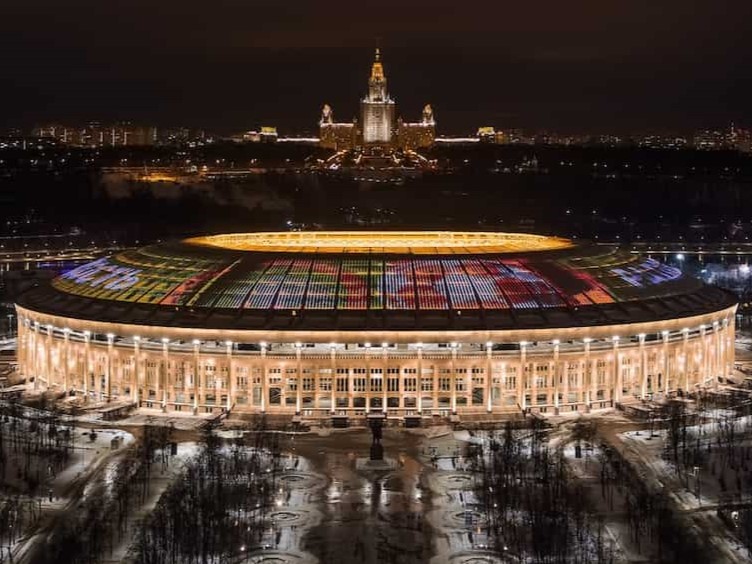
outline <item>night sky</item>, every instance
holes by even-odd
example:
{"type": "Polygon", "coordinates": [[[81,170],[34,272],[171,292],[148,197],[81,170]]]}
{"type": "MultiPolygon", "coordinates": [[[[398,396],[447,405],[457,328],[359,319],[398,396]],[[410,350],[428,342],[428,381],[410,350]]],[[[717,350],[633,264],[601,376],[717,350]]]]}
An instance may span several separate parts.
{"type": "Polygon", "coordinates": [[[0,127],[31,125],[52,120],[72,122],[123,119],[162,125],[183,124],[230,132],[272,124],[285,133],[314,131],[322,103],[329,102],[339,120],[350,120],[357,112],[359,98],[364,92],[373,49],[378,40],[382,47],[390,91],[399,104],[398,113],[408,120],[417,119],[424,102],[433,104],[441,133],[471,133],[480,125],[524,127],[576,132],[687,129],[727,124],[731,120],[752,126],[752,2],[748,0],[531,0],[526,2],[389,0],[374,1],[230,0],[0,0],[0,127]]]}

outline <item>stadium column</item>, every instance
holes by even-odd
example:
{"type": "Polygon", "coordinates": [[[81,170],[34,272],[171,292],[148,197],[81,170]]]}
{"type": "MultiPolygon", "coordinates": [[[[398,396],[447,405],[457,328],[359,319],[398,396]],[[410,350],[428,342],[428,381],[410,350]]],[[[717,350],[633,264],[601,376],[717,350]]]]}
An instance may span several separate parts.
{"type": "Polygon", "coordinates": [[[23,325],[23,318],[19,317],[17,319],[16,337],[17,345],[17,362],[18,370],[21,374],[25,374],[25,362],[24,358],[25,350],[25,344],[24,340],[25,336],[23,325]]]}
{"type": "Polygon", "coordinates": [[[725,348],[724,346],[726,339],[726,334],[728,330],[728,323],[725,319],[718,326],[715,337],[716,361],[716,376],[717,376],[713,382],[713,387],[718,388],[718,377],[725,378],[726,374],[725,368],[726,362],[725,348]]]}
{"type": "Polygon", "coordinates": [[[69,375],[70,341],[70,329],[66,328],[63,331],[64,336],[63,355],[63,390],[66,396],[68,391],[69,385],[68,379],[69,375]]]}
{"type": "Polygon", "coordinates": [[[592,355],[591,353],[590,357],[589,368],[590,372],[589,376],[590,382],[590,388],[589,386],[590,395],[589,399],[592,407],[593,402],[597,401],[598,396],[597,392],[599,384],[598,359],[598,355],[592,355]]]}
{"type": "Polygon", "coordinates": [[[662,347],[663,363],[663,367],[662,386],[664,395],[667,395],[669,391],[670,367],[669,342],[669,332],[665,330],[662,333],[662,339],[663,343],[662,347]]]}
{"type": "Polygon", "coordinates": [[[24,376],[28,377],[34,373],[32,369],[34,352],[33,343],[33,332],[31,329],[31,323],[27,318],[24,329],[25,338],[24,355],[23,354],[24,362],[24,366],[25,370],[23,374],[24,376]]]}
{"type": "Polygon", "coordinates": [[[612,397],[614,404],[614,408],[616,403],[621,403],[623,391],[623,383],[621,362],[619,350],[619,337],[615,335],[612,339],[612,344],[613,348],[612,353],[612,358],[614,374],[613,375],[614,389],[612,392],[612,397]]]}
{"type": "Polygon", "coordinates": [[[27,378],[34,375],[34,331],[30,322],[26,327],[26,373],[24,374],[27,378]]]}
{"type": "Polygon", "coordinates": [[[233,405],[236,389],[236,380],[234,368],[232,351],[233,349],[233,342],[228,340],[225,344],[226,346],[226,357],[228,377],[228,381],[226,389],[226,411],[229,413],[233,405]]]}
{"type": "Polygon", "coordinates": [[[492,368],[492,345],[489,341],[486,346],[486,374],[485,387],[486,409],[488,413],[491,413],[493,408],[492,397],[492,383],[493,379],[492,368]]]}
{"type": "Polygon", "coordinates": [[[526,379],[526,352],[527,342],[520,342],[520,357],[517,382],[517,395],[518,405],[523,412],[525,411],[527,407],[525,399],[526,379]]]}
{"type": "Polygon", "coordinates": [[[710,366],[709,361],[710,357],[709,344],[709,334],[705,325],[700,325],[700,331],[699,358],[700,362],[698,367],[700,372],[699,378],[699,382],[704,383],[709,376],[710,372],[710,366]]]}
{"type": "MultiPolygon", "coordinates": [[[[402,409],[404,410],[405,406],[404,397],[405,397],[404,380],[404,365],[400,362],[396,368],[398,402],[398,408],[402,409]]],[[[403,415],[406,412],[402,411],[403,415]]]]}
{"type": "Polygon", "coordinates": [[[204,395],[203,385],[200,373],[200,348],[201,342],[197,339],[193,339],[193,403],[192,410],[194,415],[198,414],[200,398],[204,395]]]}
{"type": "Polygon", "coordinates": [[[50,388],[50,385],[53,371],[52,366],[52,344],[53,326],[49,324],[46,326],[47,332],[47,337],[45,367],[45,373],[46,379],[45,384],[46,388],[50,388]]]}
{"type": "Polygon", "coordinates": [[[88,401],[89,397],[89,388],[92,370],[91,361],[91,334],[88,330],[84,332],[84,349],[85,355],[83,381],[83,392],[85,397],[85,401],[88,401]]]}
{"type": "Polygon", "coordinates": [[[350,365],[347,369],[347,383],[348,405],[348,409],[352,409],[354,406],[354,383],[353,372],[354,368],[350,365]]]}
{"type": "Polygon", "coordinates": [[[300,343],[296,343],[296,376],[297,380],[296,393],[296,415],[299,415],[301,413],[302,401],[302,386],[303,382],[302,373],[302,358],[301,360],[302,350],[301,352],[302,347],[300,343]]]}
{"type": "Polygon", "coordinates": [[[23,375],[27,377],[31,374],[31,364],[33,356],[32,335],[30,319],[26,319],[24,326],[24,342],[23,365],[25,369],[23,375]]]}
{"type": "Polygon", "coordinates": [[[132,400],[138,409],[140,406],[141,379],[140,360],[140,337],[136,336],[133,339],[133,374],[131,384],[131,388],[132,400]]]}
{"type": "Polygon", "coordinates": [[[371,356],[371,352],[370,345],[366,344],[365,351],[365,370],[366,394],[365,392],[366,399],[365,410],[367,415],[370,411],[371,387],[371,362],[370,364],[371,356]]]}
{"type": "Polygon", "coordinates": [[[17,317],[17,324],[16,334],[17,344],[17,356],[19,371],[20,373],[25,375],[26,364],[25,363],[25,324],[22,317],[17,317]]]}
{"type": "Polygon", "coordinates": [[[645,399],[647,392],[647,368],[646,364],[645,341],[645,334],[643,333],[638,335],[639,343],[639,355],[640,377],[640,395],[641,399],[645,399]]]}
{"type": "Polygon", "coordinates": [[[34,348],[33,347],[33,333],[31,329],[31,322],[27,318],[24,329],[25,336],[24,357],[24,364],[25,370],[23,375],[27,377],[34,373],[32,371],[34,348]]]}
{"type": "Polygon", "coordinates": [[[531,407],[538,405],[537,399],[538,387],[537,370],[538,366],[537,362],[534,361],[530,363],[530,390],[531,388],[530,399],[531,407]]]}
{"type": "Polygon", "coordinates": [[[716,370],[717,348],[716,344],[717,338],[717,323],[716,323],[708,328],[707,341],[705,348],[705,354],[707,358],[706,362],[707,366],[707,371],[704,379],[711,379],[717,382],[716,370]]]}
{"type": "Polygon", "coordinates": [[[261,383],[262,387],[261,396],[261,411],[264,415],[267,410],[269,401],[268,380],[268,370],[266,354],[267,352],[267,344],[263,341],[260,345],[261,367],[261,383]]]}
{"type": "Polygon", "coordinates": [[[28,366],[29,358],[29,320],[25,318],[22,323],[20,319],[18,323],[19,333],[18,339],[20,343],[19,358],[19,362],[24,376],[28,376],[29,364],[28,366]]]}
{"type": "Polygon", "coordinates": [[[717,364],[717,341],[718,325],[715,321],[708,332],[707,341],[704,347],[705,350],[707,369],[704,380],[710,378],[713,382],[717,381],[717,372],[716,368],[717,364]]]}
{"type": "Polygon", "coordinates": [[[585,355],[583,369],[583,400],[585,405],[586,411],[590,411],[592,404],[592,391],[593,373],[591,359],[591,338],[587,337],[583,339],[585,355]]]}
{"type": "Polygon", "coordinates": [[[598,366],[599,360],[597,355],[591,355],[590,364],[590,400],[591,404],[596,401],[597,401],[598,395],[597,393],[599,385],[599,373],[598,366]]]}
{"type": "MultiPolygon", "coordinates": [[[[439,376],[440,368],[441,364],[431,364],[432,376],[432,405],[433,413],[438,413],[439,401],[439,376]]],[[[455,347],[458,345],[454,342],[453,345],[455,347]]],[[[422,380],[422,374],[421,376],[421,382],[422,380]]]]}
{"type": "Polygon", "coordinates": [[[473,377],[473,369],[472,365],[470,368],[465,367],[465,372],[463,373],[463,377],[465,380],[465,397],[466,395],[465,403],[466,409],[472,407],[473,377]]]}
{"type": "Polygon", "coordinates": [[[388,399],[388,343],[382,343],[382,390],[383,394],[382,403],[382,409],[385,415],[388,413],[387,403],[388,399]]]}
{"type": "Polygon", "coordinates": [[[421,383],[422,375],[422,357],[423,359],[422,350],[422,345],[418,343],[417,350],[417,377],[416,381],[417,401],[417,406],[418,414],[422,414],[422,381],[421,383]]]}
{"type": "Polygon", "coordinates": [[[166,337],[161,340],[163,345],[161,369],[157,379],[157,395],[161,397],[161,410],[165,413],[167,406],[167,390],[169,358],[169,341],[166,337]]]}
{"type": "Polygon", "coordinates": [[[23,362],[24,369],[23,376],[28,377],[31,373],[31,364],[34,357],[34,347],[32,346],[31,323],[28,318],[24,324],[24,345],[23,362]]]}
{"type": "Polygon", "coordinates": [[[107,360],[104,387],[104,394],[108,403],[111,399],[111,388],[113,371],[114,335],[108,333],[107,338],[107,360]]]}
{"type": "Polygon", "coordinates": [[[717,387],[719,383],[719,377],[725,377],[725,371],[723,368],[725,361],[723,335],[725,331],[725,326],[720,324],[716,321],[714,324],[714,369],[713,388],[717,387]]]}
{"type": "Polygon", "coordinates": [[[689,391],[689,385],[690,363],[688,342],[689,336],[689,329],[685,328],[683,331],[682,356],[683,362],[683,389],[685,393],[689,391]]]}
{"type": "Polygon", "coordinates": [[[318,415],[319,403],[320,379],[320,366],[316,363],[308,366],[313,366],[309,369],[312,371],[313,385],[313,396],[312,398],[313,402],[313,406],[315,410],[315,414],[318,415]]]}
{"type": "Polygon", "coordinates": [[[549,369],[553,379],[554,386],[553,399],[554,411],[555,415],[559,415],[560,409],[559,391],[560,385],[560,365],[559,361],[560,351],[560,341],[556,339],[552,341],[554,347],[552,367],[549,369]]]}
{"type": "Polygon", "coordinates": [[[733,315],[729,318],[724,319],[723,324],[724,329],[721,338],[721,346],[722,364],[721,368],[723,378],[733,373],[734,361],[734,333],[735,321],[733,315]]]}
{"type": "MultiPolygon", "coordinates": [[[[457,343],[452,343],[450,363],[450,369],[449,367],[450,376],[451,398],[451,413],[456,415],[457,409],[456,386],[455,381],[457,353],[457,343]]],[[[436,401],[435,399],[435,404],[438,405],[436,401]]]]}
{"type": "Polygon", "coordinates": [[[331,374],[330,397],[330,413],[333,415],[335,412],[335,398],[337,383],[337,372],[336,351],[336,347],[332,344],[330,348],[330,366],[331,374]]]}
{"type": "Polygon", "coordinates": [[[34,389],[37,389],[36,364],[36,331],[37,325],[35,322],[33,329],[30,329],[29,334],[29,340],[30,344],[28,368],[29,374],[28,372],[27,376],[33,375],[34,379],[34,389]]]}
{"type": "Polygon", "coordinates": [[[711,342],[711,346],[713,351],[713,363],[712,367],[713,381],[713,386],[715,387],[721,375],[722,358],[721,341],[722,327],[716,320],[713,324],[713,334],[711,342]]]}

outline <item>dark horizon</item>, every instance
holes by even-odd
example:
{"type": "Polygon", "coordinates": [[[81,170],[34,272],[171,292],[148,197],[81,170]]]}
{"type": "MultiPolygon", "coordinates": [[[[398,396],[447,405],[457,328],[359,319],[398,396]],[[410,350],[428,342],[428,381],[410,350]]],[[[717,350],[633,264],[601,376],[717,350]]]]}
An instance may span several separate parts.
{"type": "Polygon", "coordinates": [[[349,121],[358,114],[358,99],[363,95],[374,46],[381,44],[391,94],[398,102],[398,114],[408,121],[417,120],[424,103],[433,104],[440,134],[467,134],[484,125],[577,133],[592,132],[690,131],[697,128],[752,125],[752,78],[744,71],[752,60],[752,45],[744,41],[752,29],[752,5],[742,0],[731,0],[722,6],[707,2],[693,8],[677,0],[667,0],[662,7],[650,5],[611,6],[588,0],[575,5],[501,6],[491,2],[477,2],[458,11],[456,3],[416,1],[406,7],[392,0],[353,8],[340,0],[313,7],[296,1],[280,6],[272,1],[246,5],[230,0],[220,0],[210,5],[166,0],[157,6],[138,0],[125,9],[117,5],[83,0],[68,2],[7,0],[0,10],[0,72],[6,78],[0,127],[28,127],[49,121],[72,122],[128,120],[161,126],[182,125],[229,133],[274,124],[283,133],[315,132],[321,105],[330,103],[338,120],[349,121]]]}

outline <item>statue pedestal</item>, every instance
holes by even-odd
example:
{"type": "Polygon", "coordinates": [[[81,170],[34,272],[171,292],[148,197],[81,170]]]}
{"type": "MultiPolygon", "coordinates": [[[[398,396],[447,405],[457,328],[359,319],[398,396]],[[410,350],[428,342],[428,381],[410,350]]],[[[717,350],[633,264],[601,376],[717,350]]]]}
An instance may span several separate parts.
{"type": "Polygon", "coordinates": [[[379,443],[373,443],[370,448],[370,461],[383,461],[383,446],[379,443]]]}
{"type": "Polygon", "coordinates": [[[375,476],[379,476],[383,473],[391,471],[396,467],[396,462],[392,460],[358,458],[355,465],[357,471],[369,477],[375,476]]]}

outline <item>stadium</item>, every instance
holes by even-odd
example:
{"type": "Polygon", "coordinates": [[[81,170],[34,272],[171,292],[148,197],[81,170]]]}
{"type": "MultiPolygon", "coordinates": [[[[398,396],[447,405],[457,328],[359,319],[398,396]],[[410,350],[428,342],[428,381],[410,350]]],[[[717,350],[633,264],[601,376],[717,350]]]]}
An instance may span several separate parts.
{"type": "Polygon", "coordinates": [[[718,383],[733,371],[735,299],[728,293],[683,275],[676,268],[614,248],[537,235],[487,232],[282,232],[205,236],[126,251],[78,267],[22,295],[17,304],[19,369],[37,387],[104,401],[116,400],[168,411],[203,413],[230,411],[311,418],[360,417],[381,413],[393,419],[478,418],[525,412],[553,414],[604,408],[635,399],[693,392],[718,383]]]}

